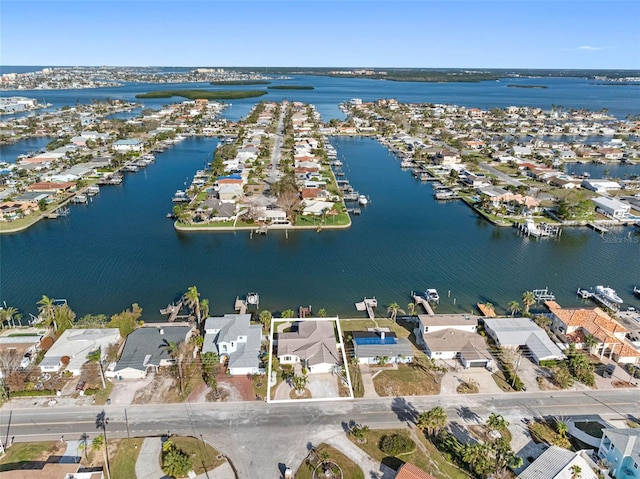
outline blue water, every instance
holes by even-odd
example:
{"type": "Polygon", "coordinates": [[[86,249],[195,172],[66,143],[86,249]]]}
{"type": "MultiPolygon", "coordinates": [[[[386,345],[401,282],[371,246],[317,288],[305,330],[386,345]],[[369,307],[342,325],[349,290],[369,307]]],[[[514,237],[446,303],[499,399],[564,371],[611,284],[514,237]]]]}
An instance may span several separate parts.
{"type": "Polygon", "coordinates": [[[24,139],[11,144],[0,145],[0,162],[14,163],[19,155],[26,154],[36,153],[46,146],[51,140],[51,137],[36,137],[32,138],[24,139]]]}
{"type": "MultiPolygon", "coordinates": [[[[275,312],[310,304],[316,309],[324,307],[329,315],[357,316],[353,303],[365,297],[377,296],[381,316],[392,301],[406,307],[411,290],[439,289],[441,301],[437,308],[441,312],[471,312],[478,301],[488,301],[502,308],[527,290],[549,286],[563,306],[581,304],[574,291],[604,283],[614,288],[628,305],[640,306],[632,294],[633,285],[640,285],[640,234],[631,227],[619,228],[603,237],[586,228],[565,229],[560,238],[540,241],[519,236],[515,230],[493,227],[461,202],[434,202],[431,186],[415,180],[386,149],[371,139],[344,138],[332,140],[345,164],[344,171],[354,187],[372,199],[350,229],[338,231],[273,233],[251,239],[248,233],[177,233],[165,214],[172,209],[171,196],[202,167],[218,140],[190,138],[157,156],[157,162],[136,174],[128,174],[121,186],[104,187],[89,205],[73,205],[69,217],[41,222],[23,233],[0,236],[0,299],[20,309],[24,315],[37,309],[36,303],[42,295],[67,298],[78,314],[116,313],[137,301],[144,309],[144,320],[161,320],[158,310],[195,284],[204,298],[210,298],[212,314],[231,313],[234,298],[252,290],[261,294],[261,307],[275,312]]],[[[235,101],[225,114],[231,120],[243,117],[256,101],[288,99],[314,103],[325,120],[343,117],[337,103],[357,97],[367,100],[395,97],[398,101],[448,103],[485,108],[515,105],[597,109],[606,108],[618,117],[640,113],[638,88],[607,86],[583,79],[557,79],[507,80],[549,84],[549,89],[506,88],[507,81],[466,84],[426,84],[338,78],[300,76],[290,83],[315,85],[315,90],[270,91],[263,98],[235,101]]],[[[91,90],[19,92],[51,102],[57,107],[107,97],[133,100],[135,93],[167,88],[191,88],[195,85],[151,85],[129,84],[124,87],[91,90]]],[[[37,148],[39,139],[1,148],[3,158],[37,148]]],[[[157,108],[180,99],[143,100],[145,107],[157,108]]],[[[591,165],[575,165],[586,172],[591,165]]],[[[611,177],[619,173],[609,166],[611,177]]]]}
{"type": "Polygon", "coordinates": [[[481,300],[505,307],[512,299],[519,299],[525,290],[548,286],[563,304],[581,304],[574,292],[579,288],[609,283],[629,304],[637,304],[631,293],[640,269],[639,234],[626,227],[602,237],[587,228],[565,229],[560,239],[537,241],[519,236],[515,230],[492,227],[461,202],[435,203],[430,185],[415,180],[384,147],[370,139],[345,138],[333,139],[348,179],[361,192],[371,196],[371,202],[348,230],[333,231],[275,232],[251,238],[248,232],[178,234],[165,214],[172,209],[171,196],[200,168],[218,141],[190,138],[157,156],[156,162],[138,173],[128,174],[121,186],[104,187],[89,205],[73,205],[69,217],[41,222],[24,233],[0,236],[1,273],[0,288],[2,299],[24,311],[35,311],[40,296],[64,297],[78,314],[97,313],[113,314],[137,302],[143,307],[145,320],[160,320],[159,310],[193,285],[211,302],[211,312],[220,314],[232,312],[234,298],[252,290],[261,293],[261,308],[276,312],[311,304],[315,310],[324,307],[329,315],[358,316],[353,303],[375,295],[382,316],[392,301],[406,307],[411,290],[439,289],[441,299],[438,312],[468,312],[481,300]]]}

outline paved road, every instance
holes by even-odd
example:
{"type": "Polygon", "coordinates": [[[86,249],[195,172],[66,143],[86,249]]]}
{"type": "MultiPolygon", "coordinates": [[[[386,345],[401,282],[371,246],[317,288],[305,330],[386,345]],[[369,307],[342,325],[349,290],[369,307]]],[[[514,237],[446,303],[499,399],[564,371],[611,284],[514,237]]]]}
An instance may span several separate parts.
{"type": "Polygon", "coordinates": [[[526,184],[508,175],[493,167],[486,163],[480,163],[480,167],[485,170],[485,171],[494,175],[501,180],[510,185],[517,186],[515,187],[522,186],[529,187],[526,184]]]}
{"type": "Polygon", "coordinates": [[[96,418],[104,409],[108,422],[106,429],[109,438],[133,436],[157,436],[169,433],[202,437],[221,451],[234,463],[239,479],[255,477],[258,470],[264,478],[275,474],[283,464],[296,469],[306,455],[309,445],[316,445],[338,434],[343,434],[343,424],[351,420],[377,428],[397,427],[413,420],[418,413],[438,405],[444,406],[450,419],[472,412],[485,418],[492,412],[501,414],[514,424],[523,417],[554,416],[567,417],[581,415],[604,414],[611,418],[625,418],[629,416],[640,417],[640,395],[634,388],[603,391],[561,391],[533,393],[526,392],[497,395],[488,394],[367,399],[332,402],[298,402],[291,404],[268,404],[261,402],[249,402],[202,404],[164,404],[125,406],[113,405],[102,408],[94,406],[11,409],[11,403],[0,410],[0,434],[3,440],[15,436],[15,441],[56,440],[63,434],[66,439],[72,440],[86,433],[92,438],[102,431],[96,427],[96,418]]]}

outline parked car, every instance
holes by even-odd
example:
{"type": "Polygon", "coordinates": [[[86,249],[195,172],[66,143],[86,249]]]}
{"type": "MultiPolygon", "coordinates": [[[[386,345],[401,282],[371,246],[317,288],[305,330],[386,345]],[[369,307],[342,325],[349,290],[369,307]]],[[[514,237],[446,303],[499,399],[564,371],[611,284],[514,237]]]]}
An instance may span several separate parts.
{"type": "Polygon", "coordinates": [[[86,381],[82,380],[80,380],[77,384],[75,389],[77,390],[75,391],[83,391],[86,385],[86,381]]]}
{"type": "Polygon", "coordinates": [[[608,364],[604,369],[602,373],[602,375],[604,378],[608,378],[612,377],[613,373],[615,372],[616,366],[617,365],[612,364],[608,364]]]}

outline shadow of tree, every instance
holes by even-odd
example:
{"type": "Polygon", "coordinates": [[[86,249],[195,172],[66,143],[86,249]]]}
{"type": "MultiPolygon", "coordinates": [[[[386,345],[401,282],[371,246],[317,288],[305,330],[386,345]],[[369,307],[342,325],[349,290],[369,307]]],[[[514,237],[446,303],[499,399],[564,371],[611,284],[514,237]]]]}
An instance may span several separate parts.
{"type": "Polygon", "coordinates": [[[466,422],[481,422],[481,419],[479,415],[466,406],[462,406],[457,409],[458,416],[466,422]]]}
{"type": "Polygon", "coordinates": [[[462,425],[456,422],[451,422],[449,425],[449,429],[454,436],[463,444],[473,444],[479,442],[476,437],[475,437],[462,425]]]}
{"type": "Polygon", "coordinates": [[[400,421],[405,422],[416,423],[419,414],[416,408],[403,397],[397,397],[392,401],[391,408],[396,415],[400,421]]]}

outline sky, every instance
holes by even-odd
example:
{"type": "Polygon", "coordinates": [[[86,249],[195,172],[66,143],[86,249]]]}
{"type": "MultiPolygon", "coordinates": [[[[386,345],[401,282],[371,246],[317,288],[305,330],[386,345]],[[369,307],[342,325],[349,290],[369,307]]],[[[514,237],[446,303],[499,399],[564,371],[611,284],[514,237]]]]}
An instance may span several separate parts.
{"type": "Polygon", "coordinates": [[[474,68],[628,69],[640,69],[640,0],[552,0],[511,0],[493,1],[477,0],[349,1],[294,0],[284,1],[181,1],[159,0],[63,1],[0,0],[0,65],[56,65],[264,67],[474,68]]]}

